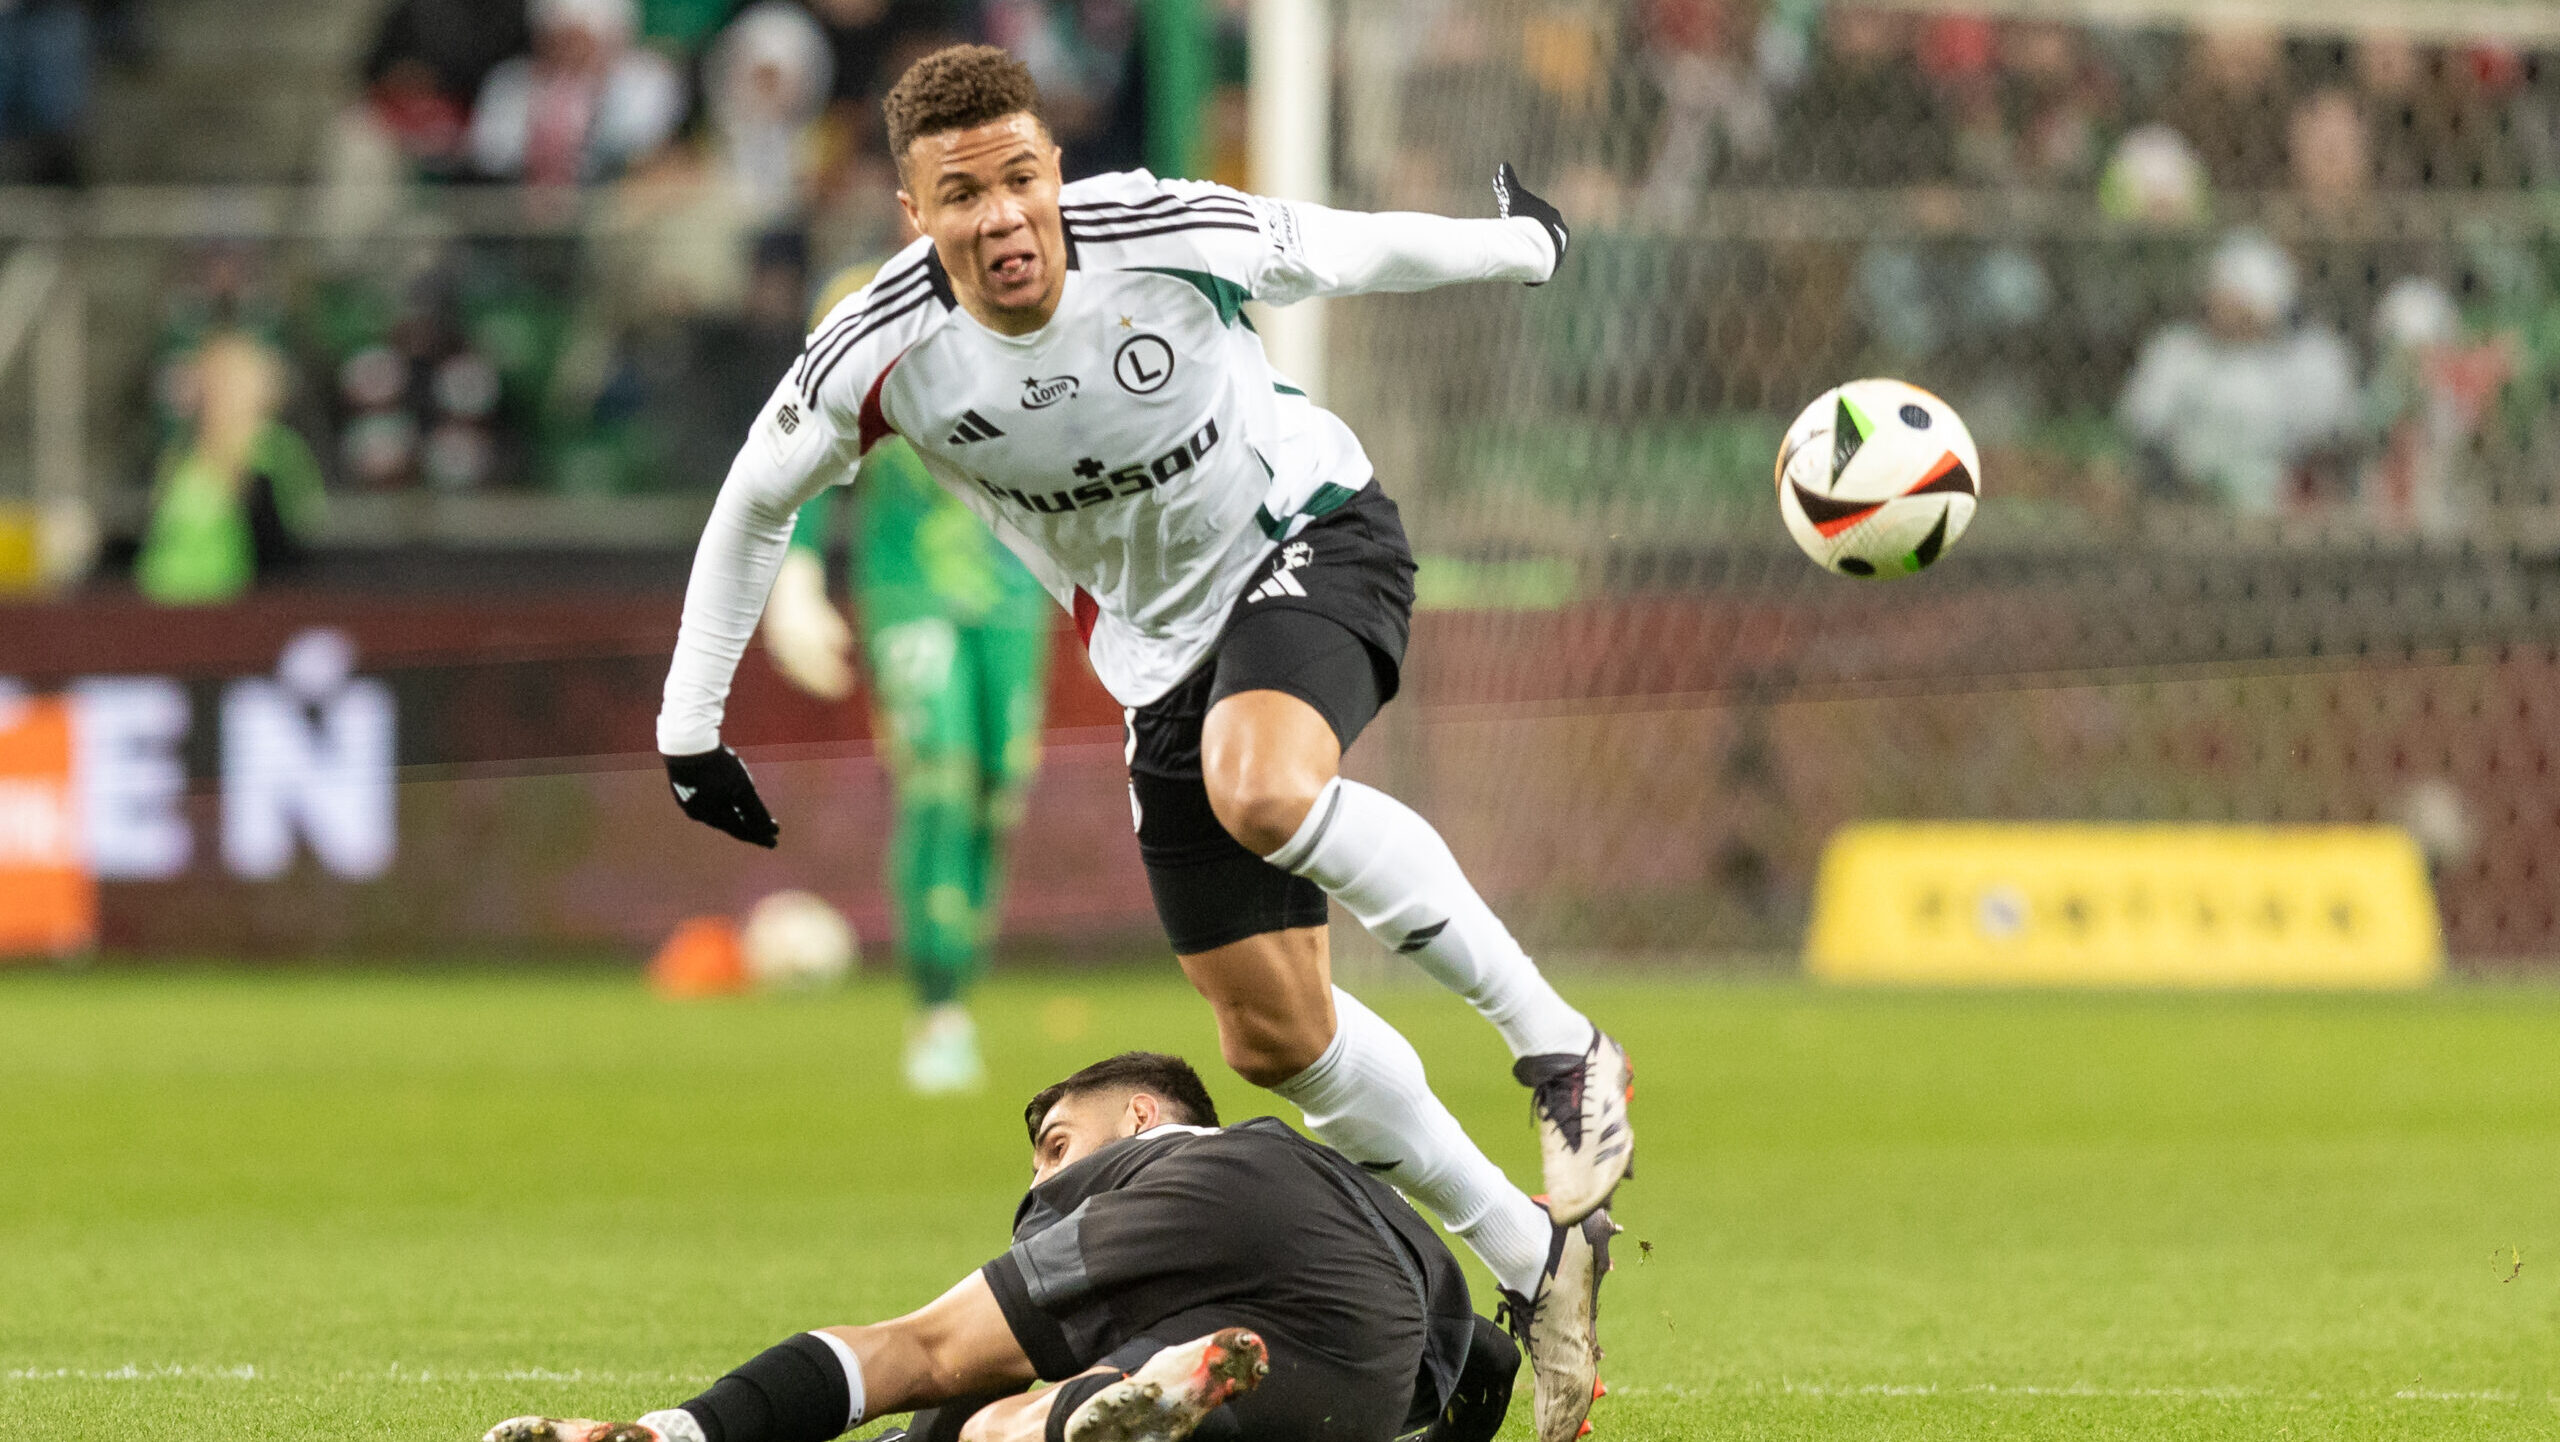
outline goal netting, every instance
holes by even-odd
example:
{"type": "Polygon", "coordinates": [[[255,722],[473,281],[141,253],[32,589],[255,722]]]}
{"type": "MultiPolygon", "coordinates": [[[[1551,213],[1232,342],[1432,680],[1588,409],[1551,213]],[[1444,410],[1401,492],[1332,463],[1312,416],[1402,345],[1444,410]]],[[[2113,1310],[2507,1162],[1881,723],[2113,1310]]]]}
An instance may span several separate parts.
{"type": "Polygon", "coordinates": [[[1860,818],[2401,822],[2428,850],[2453,956],[2479,965],[2552,951],[2560,835],[2560,512],[2553,507],[2554,397],[2560,384],[2560,44],[2517,6],[2495,25],[2366,28],[2367,11],[2193,25],[2174,6],[2086,7],[2066,21],[1774,2],[1450,0],[1338,9],[1334,199],[1345,206],[1484,214],[1493,167],[1508,158],[1576,223],[1573,262],[1554,284],[1336,303],[1329,318],[1327,398],[1366,440],[1422,552],[1423,606],[1405,691],[1351,766],[1423,807],[1534,949],[1592,957],[1793,951],[1824,839],[1860,818]],[[1863,585],[1820,572],[1790,546],[1776,511],[1770,464],[1788,418],[1830,384],[1870,373],[1904,377],[1948,397],[1981,443],[1986,500],[1971,533],[1926,575],[1863,585]],[[2171,402],[2163,420],[2126,398],[2141,366],[2171,402]]]}

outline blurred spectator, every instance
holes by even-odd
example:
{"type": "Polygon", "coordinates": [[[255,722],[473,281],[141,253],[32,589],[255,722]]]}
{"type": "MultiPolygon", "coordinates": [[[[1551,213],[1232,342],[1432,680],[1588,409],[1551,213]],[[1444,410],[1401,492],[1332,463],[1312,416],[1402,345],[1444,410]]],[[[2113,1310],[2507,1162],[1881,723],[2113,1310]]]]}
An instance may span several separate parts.
{"type": "Polygon", "coordinates": [[[1822,15],[1819,45],[1809,80],[1791,97],[1783,151],[1788,178],[1798,184],[1872,186],[1943,179],[1949,169],[1942,127],[1935,123],[1935,103],[1922,86],[1909,54],[1910,17],[1888,11],[1833,6],[1822,15]]]}
{"type": "Polygon", "coordinates": [[[2297,195],[2315,212],[2332,214],[2361,203],[2372,187],[2373,169],[2364,120],[2352,93],[2332,87],[2306,97],[2294,111],[2288,127],[2288,166],[2297,195]]]}
{"type": "Polygon", "coordinates": [[[379,338],[352,350],[336,367],[339,473],[347,485],[364,490],[399,490],[425,483],[441,490],[467,490],[487,485],[500,470],[502,376],[497,364],[463,331],[452,276],[437,270],[411,283],[396,317],[379,338]]]}
{"type": "Polygon", "coordinates": [[[634,0],[533,0],[531,53],[508,59],[494,68],[483,86],[472,119],[469,140],[474,165],[483,175],[547,187],[611,178],[667,141],[684,115],[684,88],[674,68],[660,54],[631,46],[636,19],[634,0]]]}
{"type": "Polygon", "coordinates": [[[1064,153],[1064,173],[1067,180],[1144,165],[1145,100],[1137,0],[987,0],[984,15],[988,42],[1012,51],[1029,68],[1039,85],[1045,116],[1064,153]]]}
{"type": "Polygon", "coordinates": [[[862,111],[865,125],[876,131],[878,117],[870,113],[908,63],[939,46],[977,37],[974,8],[960,0],[807,0],[810,14],[825,31],[832,55],[832,100],[862,111]]]}
{"type": "Polygon", "coordinates": [[[2035,21],[2016,23],[2003,34],[2001,60],[2020,90],[2021,122],[2012,155],[2012,172],[2017,178],[2037,185],[2072,186],[2083,184],[2097,172],[2117,98],[2114,77],[2084,54],[2077,30],[2057,22],[2035,21]]]}
{"type": "Polygon", "coordinates": [[[1914,49],[1918,68],[1936,97],[1938,111],[1952,127],[1952,159],[1957,177],[1974,181],[2006,180],[2012,169],[2012,140],[2003,111],[1998,63],[1997,28],[1987,17],[1960,14],[1934,16],[1922,21],[1914,49]]]}
{"type": "Polygon", "coordinates": [[[81,179],[79,147],[88,107],[94,48],[91,14],[82,0],[0,0],[0,182],[72,185],[81,179]]]}
{"type": "Polygon", "coordinates": [[[190,359],[185,429],[164,454],[155,477],[153,509],[136,567],[136,581],[146,596],[165,604],[211,604],[227,601],[298,560],[322,505],[320,473],[307,447],[277,416],[285,396],[285,368],[268,344],[242,331],[223,331],[210,335],[190,359]]]}
{"type": "Polygon", "coordinates": [[[887,153],[879,105],[888,88],[909,63],[936,48],[977,37],[976,8],[962,0],[802,0],[825,40],[831,83],[825,110],[807,140],[805,165],[811,179],[809,224],[813,252],[830,271],[846,256],[877,254],[896,247],[904,222],[893,197],[899,185],[887,153]]]}
{"type": "Polygon", "coordinates": [[[209,339],[223,332],[244,333],[269,346],[281,344],[285,317],[273,294],[258,248],[237,239],[216,239],[194,246],[161,292],[163,309],[151,383],[160,444],[167,444],[192,425],[201,400],[195,360],[209,339]]]}
{"type": "Polygon", "coordinates": [[[2203,323],[2175,323],[2146,342],[2119,401],[2118,417],[2164,489],[2213,495],[2242,515],[2268,515],[2319,489],[2350,443],[2358,408],[2351,354],[2336,333],[2292,320],[2298,282],[2293,262],[2280,246],[2255,231],[2238,231],[2219,244],[2208,264],[2203,323]]]}
{"type": "Polygon", "coordinates": [[[2471,189],[2514,186],[2543,173],[2541,158],[2548,137],[2546,100],[2532,91],[2532,67],[2522,53],[2489,43],[2449,47],[2421,47],[2399,35],[2366,36],[2356,47],[2355,73],[2363,101],[2374,118],[2379,179],[2388,186],[2471,189]]]}
{"type": "Polygon", "coordinates": [[[2386,528],[2442,537],[2459,529],[2472,498],[2464,492],[2462,464],[2492,402],[2515,374],[2518,358],[2513,338],[2502,334],[2477,341],[2466,340],[2460,316],[2448,291],[2433,281],[2410,276],[2395,283],[2384,295],[2373,319],[2378,358],[2368,392],[2368,413],[2381,445],[2365,475],[2361,494],[2371,514],[2386,528]]]}
{"type": "Polygon", "coordinates": [[[767,226],[797,217],[804,210],[820,144],[812,129],[829,97],[834,62],[823,32],[804,10],[784,0],[760,0],[740,14],[719,37],[705,68],[705,99],[717,172],[755,224],[767,226]]]}
{"type": "Polygon", "coordinates": [[[2100,178],[2099,200],[2102,211],[2112,218],[2160,227],[2183,226],[2201,221],[2210,214],[2210,182],[2200,157],[2182,135],[2167,124],[2153,123],[2135,128],[2121,140],[2100,178]]]}
{"type": "Polygon", "coordinates": [[[420,175],[436,179],[455,178],[464,170],[471,104],[490,74],[503,60],[526,51],[531,39],[524,0],[400,0],[384,15],[363,68],[368,115],[420,175]]]}
{"type": "Polygon", "coordinates": [[[2375,118],[2370,136],[2378,183],[2395,189],[2423,185],[2430,168],[2435,126],[2431,76],[2437,58],[2405,33],[2377,32],[2360,37],[2354,48],[2352,67],[2359,96],[2375,118]]]}
{"type": "Polygon", "coordinates": [[[2199,30],[2190,38],[2184,81],[2171,100],[2168,117],[2197,148],[2216,189],[2270,189],[2285,183],[2286,119],[2290,108],[2286,92],[2281,35],[2270,27],[2217,24],[2199,30]]]}
{"type": "Polygon", "coordinates": [[[1754,67],[1751,17],[1724,0],[1645,0],[1637,27],[1646,71],[1662,97],[1662,118],[1644,185],[1643,208],[1665,224],[1684,224],[1695,206],[1698,188],[1733,169],[1755,167],[1767,161],[1775,145],[1775,117],[1771,101],[1754,67]]]}
{"type": "Polygon", "coordinates": [[[719,37],[704,65],[706,130],[696,141],[672,146],[634,174],[614,198],[615,229],[621,236],[618,316],[643,325],[686,324],[698,315],[735,312],[749,297],[749,251],[757,236],[779,230],[801,239],[828,147],[819,124],[833,62],[822,31],[804,10],[780,0],[763,0],[742,13],[719,37]]]}

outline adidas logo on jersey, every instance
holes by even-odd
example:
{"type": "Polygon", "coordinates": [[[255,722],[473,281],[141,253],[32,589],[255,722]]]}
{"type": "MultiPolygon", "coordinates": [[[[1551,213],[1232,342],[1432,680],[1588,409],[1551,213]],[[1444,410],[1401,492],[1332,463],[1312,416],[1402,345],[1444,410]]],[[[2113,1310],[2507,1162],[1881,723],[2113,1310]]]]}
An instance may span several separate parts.
{"type": "Polygon", "coordinates": [[[996,438],[1006,433],[973,410],[963,412],[958,424],[947,439],[947,443],[957,445],[996,438]]]}

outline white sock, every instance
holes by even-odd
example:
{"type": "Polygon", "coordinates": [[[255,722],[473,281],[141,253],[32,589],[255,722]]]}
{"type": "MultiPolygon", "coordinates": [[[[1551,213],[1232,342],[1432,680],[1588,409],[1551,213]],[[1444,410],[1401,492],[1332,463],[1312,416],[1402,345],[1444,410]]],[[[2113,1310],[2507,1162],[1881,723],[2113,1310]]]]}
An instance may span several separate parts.
{"type": "Polygon", "coordinates": [[[1337,777],[1324,788],[1298,832],[1266,860],[1322,886],[1386,946],[1411,957],[1436,980],[1469,1001],[1500,1032],[1515,1058],[1539,1054],[1584,1052],[1594,1031],[1590,1020],[1562,999],[1471,885],[1440,834],[1419,814],[1382,791],[1337,777]]]}
{"type": "Polygon", "coordinates": [[[679,1407],[645,1414],[636,1420],[639,1425],[654,1429],[669,1442],[708,1442],[698,1420],[679,1407]]]}
{"type": "Polygon", "coordinates": [[[1270,1089],[1301,1107],[1309,1129],[1328,1145],[1381,1176],[1435,1215],[1450,1232],[1466,1241],[1505,1287],[1533,1296],[1544,1268],[1553,1227],[1546,1214],[1480,1151],[1430,1088],[1418,1054],[1401,1034],[1352,996],[1335,987],[1336,1031],[1330,1046],[1312,1066],[1270,1089]]]}
{"type": "Polygon", "coordinates": [[[849,1430],[864,1420],[866,1413],[866,1388],[860,1361],[848,1343],[825,1329],[808,1333],[823,1343],[835,1354],[842,1366],[849,1396],[849,1410],[844,1429],[849,1430]]]}

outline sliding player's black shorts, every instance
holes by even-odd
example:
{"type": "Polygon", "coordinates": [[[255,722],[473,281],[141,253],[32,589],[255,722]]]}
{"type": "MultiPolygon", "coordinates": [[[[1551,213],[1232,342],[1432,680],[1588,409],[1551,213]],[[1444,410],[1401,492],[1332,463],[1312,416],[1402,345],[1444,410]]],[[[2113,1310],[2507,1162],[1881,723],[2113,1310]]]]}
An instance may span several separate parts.
{"type": "Polygon", "coordinates": [[[1410,628],[1415,568],[1396,505],[1374,482],[1275,551],[1255,570],[1209,657],[1165,696],[1129,714],[1129,771],[1140,848],[1160,917],[1178,954],[1195,954],[1266,932],[1325,924],[1326,897],[1313,883],[1273,868],[1233,839],[1211,810],[1202,778],[1202,727],[1209,710],[1230,695],[1268,689],[1299,697],[1324,717],[1346,750],[1397,691],[1410,628]]]}
{"type": "Polygon", "coordinates": [[[1216,1442],[1383,1442],[1433,1419],[1455,1391],[1476,1327],[1463,1277],[1445,1245],[1400,1197],[1347,1160],[1266,1117],[1220,1131],[1168,1127],[1107,1147],[1034,1189],[1018,1214],[1015,1246],[982,1270],[1016,1338],[1043,1380],[1061,1381],[1104,1361],[1126,1371],[1157,1351],[1232,1325],[1253,1328],[1268,1346],[1272,1372],[1255,1391],[1223,1408],[1196,1436],[1216,1442]]]}

